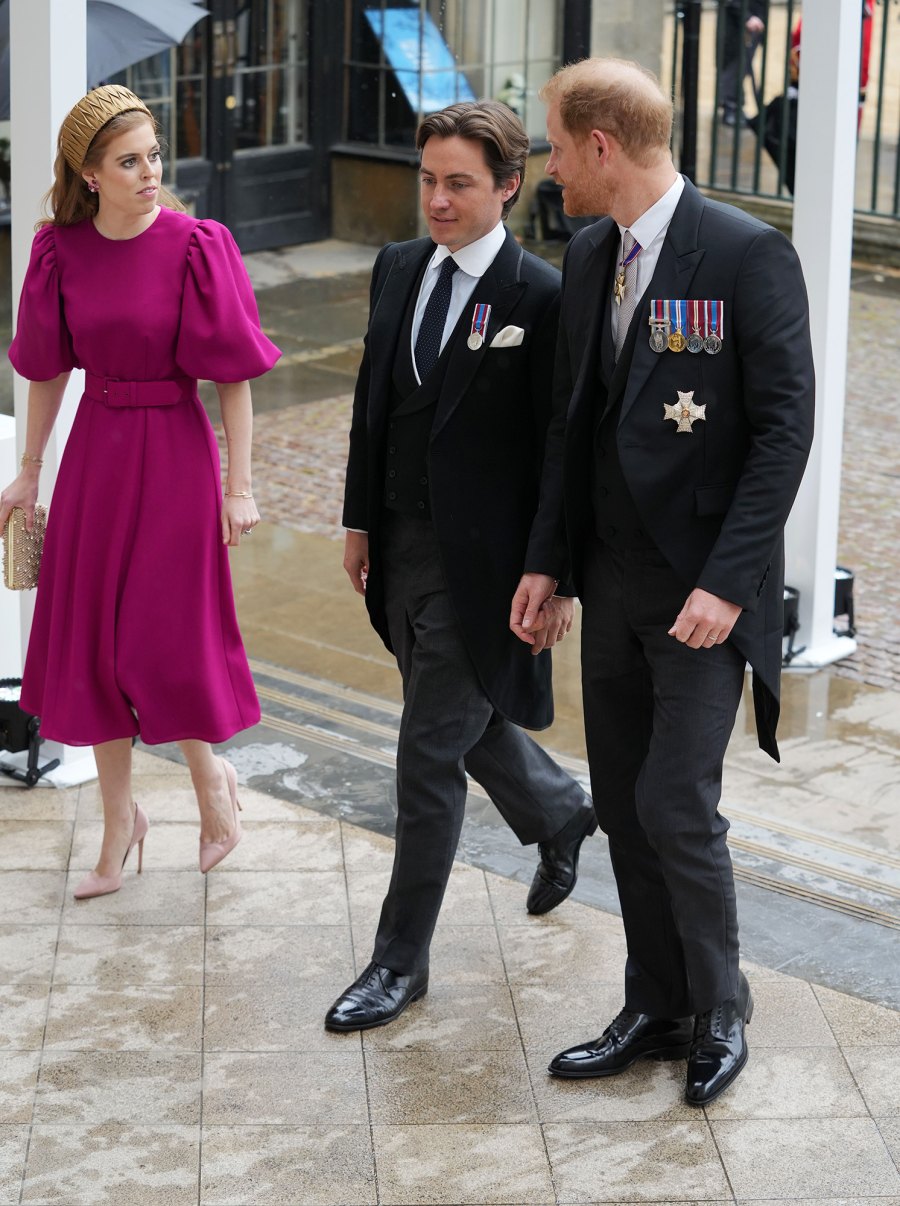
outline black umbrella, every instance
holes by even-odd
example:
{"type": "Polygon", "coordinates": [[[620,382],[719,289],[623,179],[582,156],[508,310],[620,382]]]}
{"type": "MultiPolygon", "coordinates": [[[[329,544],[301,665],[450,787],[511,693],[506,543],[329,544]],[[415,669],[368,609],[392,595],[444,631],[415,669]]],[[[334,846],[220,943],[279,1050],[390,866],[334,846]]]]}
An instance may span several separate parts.
{"type": "MultiPolygon", "coordinates": [[[[129,66],[151,55],[180,44],[192,27],[209,12],[193,0],[86,0],[87,36],[87,87],[91,88],[129,66]]],[[[0,0],[0,119],[9,119],[9,0],[0,0]]]]}

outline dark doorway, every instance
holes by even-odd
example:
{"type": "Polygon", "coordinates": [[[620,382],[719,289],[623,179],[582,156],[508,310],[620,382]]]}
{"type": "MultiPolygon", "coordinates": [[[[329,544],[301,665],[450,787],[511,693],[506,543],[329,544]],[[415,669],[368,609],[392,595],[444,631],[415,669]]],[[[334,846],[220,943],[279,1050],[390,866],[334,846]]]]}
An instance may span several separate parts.
{"type": "Polygon", "coordinates": [[[206,33],[207,70],[206,157],[178,165],[178,186],[196,191],[199,211],[229,225],[243,251],[251,251],[324,238],[330,233],[328,154],[339,127],[340,33],[341,5],[314,3],[309,0],[205,0],[210,11],[206,33]],[[330,98],[334,104],[316,104],[314,98],[330,98]]]}

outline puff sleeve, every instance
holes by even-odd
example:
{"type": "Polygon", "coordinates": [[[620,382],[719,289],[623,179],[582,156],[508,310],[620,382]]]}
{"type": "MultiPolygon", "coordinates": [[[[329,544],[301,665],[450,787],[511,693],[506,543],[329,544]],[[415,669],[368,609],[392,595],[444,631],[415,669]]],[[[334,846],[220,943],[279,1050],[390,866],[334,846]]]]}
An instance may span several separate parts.
{"type": "Polygon", "coordinates": [[[186,376],[223,383],[236,382],[260,376],[271,369],[281,355],[280,351],[261,331],[255,297],[236,243],[226,227],[210,219],[197,222],[189,244],[179,332],[176,350],[176,362],[186,376]]]}
{"type": "Polygon", "coordinates": [[[18,373],[30,381],[48,381],[72,369],[76,364],[71,337],[66,325],[60,283],[54,227],[50,224],[42,227],[33,240],[31,255],[19,302],[16,335],[9,350],[9,359],[18,373]]]}

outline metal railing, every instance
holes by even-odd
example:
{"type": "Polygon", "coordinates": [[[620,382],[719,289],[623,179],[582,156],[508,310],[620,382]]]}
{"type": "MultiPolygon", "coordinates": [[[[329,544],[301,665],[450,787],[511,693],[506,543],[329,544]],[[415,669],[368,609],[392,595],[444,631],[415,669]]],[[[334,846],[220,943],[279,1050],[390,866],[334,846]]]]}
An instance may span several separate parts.
{"type": "MultiPolygon", "coordinates": [[[[695,182],[701,187],[766,198],[791,198],[796,130],[797,80],[802,58],[802,2],[790,0],[705,0],[699,13],[699,47],[688,4],[667,4],[664,58],[664,83],[671,88],[676,107],[676,142],[686,135],[691,139],[693,98],[696,94],[696,143],[688,147],[695,165],[695,182]],[[755,46],[746,22],[762,10],[766,29],[755,46]],[[728,72],[729,57],[734,62],[734,30],[743,31],[745,39],[738,49],[738,70],[728,72]],[[685,16],[689,17],[687,58],[685,54],[685,16]]],[[[898,219],[900,213],[900,0],[858,0],[864,28],[856,177],[856,212],[898,219]]],[[[677,162],[682,146],[674,146],[677,162]]]]}

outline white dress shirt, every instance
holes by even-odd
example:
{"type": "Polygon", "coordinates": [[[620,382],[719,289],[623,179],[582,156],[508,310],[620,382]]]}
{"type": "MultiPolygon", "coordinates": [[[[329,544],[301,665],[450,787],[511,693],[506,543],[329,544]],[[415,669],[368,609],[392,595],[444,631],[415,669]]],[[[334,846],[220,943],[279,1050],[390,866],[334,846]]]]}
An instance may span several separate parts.
{"type": "MultiPolygon", "coordinates": [[[[489,233],[452,253],[458,269],[453,275],[451,299],[440,345],[441,352],[472,295],[478,282],[496,257],[506,238],[506,226],[501,220],[489,233]]],[[[437,281],[442,264],[451,253],[446,246],[438,246],[433,254],[423,277],[414,315],[411,334],[411,351],[416,381],[422,384],[415,362],[415,345],[425,308],[437,281]]]]}
{"type": "MultiPolygon", "coordinates": [[[[621,264],[624,257],[623,243],[625,231],[629,230],[642,249],[636,260],[637,276],[636,290],[638,298],[642,296],[653,276],[668,229],[684,188],[684,179],[679,173],[668,191],[629,227],[619,226],[620,236],[617,264],[621,264]]],[[[613,341],[615,345],[618,326],[618,306],[610,306],[613,341]]]]}

